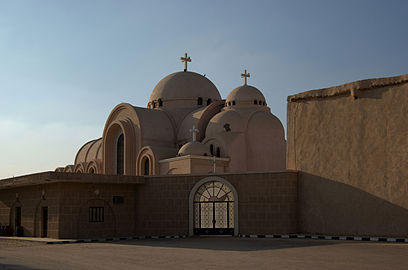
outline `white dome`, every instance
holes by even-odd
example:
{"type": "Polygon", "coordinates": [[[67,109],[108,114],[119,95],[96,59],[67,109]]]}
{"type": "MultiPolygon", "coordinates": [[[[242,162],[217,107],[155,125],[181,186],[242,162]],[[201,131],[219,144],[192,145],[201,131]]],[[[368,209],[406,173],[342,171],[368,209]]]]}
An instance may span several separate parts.
{"type": "Polygon", "coordinates": [[[206,145],[202,144],[201,142],[193,141],[191,142],[189,142],[183,145],[178,152],[178,156],[193,155],[203,156],[207,156],[209,153],[206,145]]]}
{"type": "Polygon", "coordinates": [[[213,101],[222,99],[216,87],[210,80],[203,76],[197,73],[193,72],[185,71],[173,73],[163,78],[155,87],[153,91],[150,96],[149,103],[153,101],[157,102],[160,99],[165,106],[165,102],[171,100],[197,100],[200,96],[203,100],[205,103],[209,98],[213,101]]]}
{"type": "Polygon", "coordinates": [[[231,91],[227,97],[226,102],[227,106],[242,105],[266,105],[265,98],[261,91],[256,88],[252,86],[247,85],[243,85],[236,88],[231,91]]]}

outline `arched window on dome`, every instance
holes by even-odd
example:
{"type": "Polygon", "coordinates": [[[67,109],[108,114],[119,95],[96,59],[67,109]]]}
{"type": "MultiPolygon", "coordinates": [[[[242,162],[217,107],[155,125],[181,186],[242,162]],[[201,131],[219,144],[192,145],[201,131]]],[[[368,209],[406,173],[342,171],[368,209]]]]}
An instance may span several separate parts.
{"type": "Polygon", "coordinates": [[[232,100],[232,105],[236,105],[235,99],[233,102],[232,100]]]}
{"type": "Polygon", "coordinates": [[[207,106],[211,104],[212,102],[211,98],[207,99],[207,106]]]}
{"type": "Polygon", "coordinates": [[[219,157],[220,157],[220,153],[221,155],[220,150],[220,149],[221,148],[217,147],[216,152],[216,156],[219,157]]]}
{"type": "Polygon", "coordinates": [[[231,102],[228,102],[228,106],[231,106],[231,102]]]}
{"type": "Polygon", "coordinates": [[[154,102],[152,102],[152,107],[155,108],[156,108],[156,103],[154,102]]]}
{"type": "Polygon", "coordinates": [[[212,157],[214,154],[214,148],[213,144],[210,144],[210,153],[212,157]]]}
{"type": "Polygon", "coordinates": [[[260,99],[259,104],[260,105],[262,105],[262,101],[260,99]]]}
{"type": "Polygon", "coordinates": [[[89,171],[90,174],[94,174],[95,172],[94,168],[92,166],[89,171]]]}
{"type": "Polygon", "coordinates": [[[144,175],[149,175],[150,173],[150,162],[149,158],[146,157],[144,161],[144,165],[143,163],[144,168],[143,173],[144,171],[144,175]]]}
{"type": "Polygon", "coordinates": [[[121,175],[125,174],[124,173],[124,137],[123,133],[118,137],[117,141],[116,154],[116,174],[121,175]]]}
{"type": "Polygon", "coordinates": [[[202,97],[199,97],[197,100],[197,105],[202,105],[203,104],[203,100],[202,97]]]}
{"type": "Polygon", "coordinates": [[[161,107],[163,106],[163,101],[160,99],[158,99],[158,106],[161,107]]]}
{"type": "Polygon", "coordinates": [[[256,105],[257,104],[257,100],[254,100],[254,104],[256,105]]]}

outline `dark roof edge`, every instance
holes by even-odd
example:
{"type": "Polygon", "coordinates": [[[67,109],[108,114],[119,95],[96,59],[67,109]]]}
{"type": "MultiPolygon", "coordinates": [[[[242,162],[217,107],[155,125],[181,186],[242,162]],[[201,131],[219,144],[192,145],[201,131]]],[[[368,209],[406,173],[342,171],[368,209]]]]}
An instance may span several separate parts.
{"type": "Polygon", "coordinates": [[[16,177],[4,179],[0,180],[0,189],[10,188],[33,185],[56,183],[62,182],[79,183],[89,183],[112,184],[142,184],[145,182],[144,177],[138,176],[111,175],[95,174],[73,173],[57,172],[47,171],[49,172],[44,172],[32,174],[16,177]]]}

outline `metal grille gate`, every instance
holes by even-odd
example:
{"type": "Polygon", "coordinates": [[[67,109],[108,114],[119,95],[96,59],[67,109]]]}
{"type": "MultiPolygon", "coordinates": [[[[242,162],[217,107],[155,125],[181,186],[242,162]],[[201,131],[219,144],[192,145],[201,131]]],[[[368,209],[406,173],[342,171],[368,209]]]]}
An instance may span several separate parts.
{"type": "Polygon", "coordinates": [[[194,234],[199,235],[233,235],[234,231],[234,200],[232,192],[227,186],[220,182],[212,181],[204,184],[198,189],[194,199],[194,234]]]}

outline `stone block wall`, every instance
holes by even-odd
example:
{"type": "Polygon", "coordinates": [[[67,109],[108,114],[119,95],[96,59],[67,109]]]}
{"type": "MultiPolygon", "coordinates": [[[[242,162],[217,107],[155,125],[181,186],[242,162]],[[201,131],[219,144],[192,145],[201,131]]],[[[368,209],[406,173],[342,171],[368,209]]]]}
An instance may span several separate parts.
{"type": "Polygon", "coordinates": [[[282,172],[280,173],[259,173],[230,175],[230,181],[236,185],[239,196],[239,216],[240,234],[285,234],[297,232],[297,172],[282,172]]]}
{"type": "Polygon", "coordinates": [[[122,236],[130,236],[134,234],[135,204],[135,185],[129,184],[98,184],[64,183],[61,197],[60,208],[60,238],[92,238],[122,236]],[[89,222],[90,207],[103,207],[104,215],[104,222],[89,222]],[[113,196],[121,197],[124,201],[119,203],[113,201],[113,196]]]}
{"type": "Polygon", "coordinates": [[[239,233],[244,234],[297,233],[297,227],[297,172],[276,172],[274,173],[219,174],[205,175],[199,175],[148,177],[145,184],[137,187],[136,198],[137,211],[136,218],[136,233],[140,235],[176,235],[180,234],[188,235],[189,221],[189,199],[190,193],[195,184],[206,177],[215,176],[226,180],[235,188],[238,194],[239,224],[239,233]]]}
{"type": "Polygon", "coordinates": [[[16,181],[8,180],[0,183],[0,224],[14,226],[14,208],[21,205],[22,213],[22,225],[26,236],[41,237],[42,221],[41,207],[48,207],[48,238],[93,238],[147,235],[189,235],[189,199],[192,188],[202,180],[210,178],[214,180],[221,179],[231,184],[237,192],[238,208],[238,233],[245,234],[295,233],[297,229],[297,172],[267,172],[265,173],[252,173],[232,174],[226,173],[197,175],[151,176],[146,177],[136,176],[119,176],[58,173],[44,173],[40,175],[30,175],[22,177],[16,181]],[[90,208],[103,208],[103,222],[90,219],[90,208]],[[121,202],[114,202],[114,196],[121,197],[121,202]]]}
{"type": "Polygon", "coordinates": [[[41,237],[42,219],[42,207],[48,207],[48,230],[47,237],[58,238],[59,236],[59,200],[60,196],[58,184],[51,184],[49,185],[39,185],[3,190],[0,191],[0,196],[1,200],[0,205],[0,224],[4,226],[9,225],[15,235],[16,231],[15,216],[15,207],[21,207],[21,225],[24,229],[24,236],[41,237]]]}
{"type": "Polygon", "coordinates": [[[300,171],[299,180],[299,229],[306,233],[382,236],[408,236],[408,124],[407,120],[408,110],[408,74],[397,77],[360,81],[326,89],[311,91],[288,97],[287,118],[287,168],[300,171]]]}

